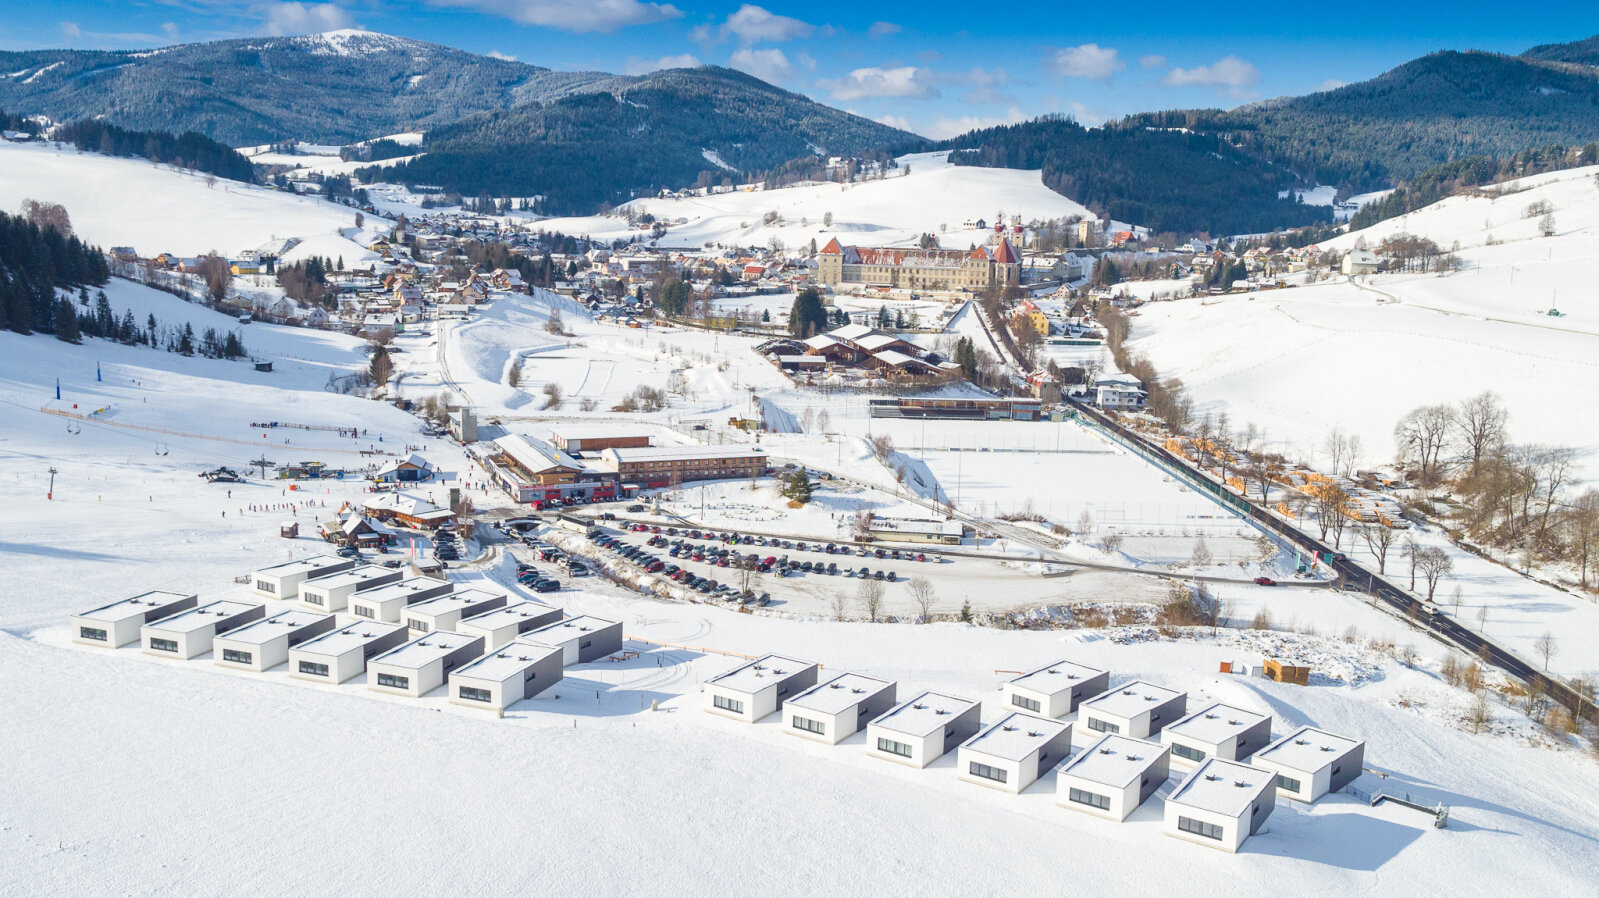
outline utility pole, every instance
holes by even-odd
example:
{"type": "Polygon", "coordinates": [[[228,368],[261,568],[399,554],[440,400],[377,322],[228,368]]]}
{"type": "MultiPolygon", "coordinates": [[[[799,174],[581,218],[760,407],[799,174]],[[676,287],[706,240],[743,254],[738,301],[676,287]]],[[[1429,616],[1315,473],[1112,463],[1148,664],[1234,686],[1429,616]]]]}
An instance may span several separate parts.
{"type": "Polygon", "coordinates": [[[53,484],[55,477],[58,472],[57,468],[52,465],[47,469],[50,476],[50,484],[47,493],[47,500],[53,500],[53,484]]]}

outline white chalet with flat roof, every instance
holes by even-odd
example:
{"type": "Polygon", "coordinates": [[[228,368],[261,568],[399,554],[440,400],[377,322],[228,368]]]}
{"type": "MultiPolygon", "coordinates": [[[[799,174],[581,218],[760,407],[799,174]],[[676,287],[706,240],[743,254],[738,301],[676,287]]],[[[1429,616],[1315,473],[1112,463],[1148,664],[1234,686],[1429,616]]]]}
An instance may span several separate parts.
{"type": "Polygon", "coordinates": [[[367,660],[399,647],[410,638],[409,631],[402,624],[359,620],[289,649],[290,677],[331,684],[338,684],[365,673],[367,660]]]}
{"type": "Polygon", "coordinates": [[[1020,794],[1071,754],[1072,724],[1018,712],[1013,712],[961,744],[958,750],[957,763],[960,778],[965,781],[1020,794]]]}
{"type": "Polygon", "coordinates": [[[456,704],[499,711],[521,700],[531,698],[560,682],[563,677],[562,651],[558,648],[520,640],[514,640],[455,670],[449,678],[450,701],[456,704]]]}
{"type": "Polygon", "coordinates": [[[187,660],[211,651],[214,637],[265,617],[265,606],[261,604],[225,600],[208,603],[144,625],[140,632],[143,651],[150,654],[187,660]]]}
{"type": "Polygon", "coordinates": [[[1061,660],[1006,682],[1002,687],[1003,705],[1006,709],[1053,718],[1059,718],[1076,711],[1079,704],[1084,700],[1103,693],[1109,687],[1109,673],[1103,670],[1065,660],[1061,660]]]}
{"type": "Polygon", "coordinates": [[[1325,795],[1343,789],[1362,774],[1365,742],[1304,725],[1256,753],[1251,763],[1276,775],[1275,788],[1284,795],[1305,802],[1314,802],[1325,795]]]}
{"type": "Polygon", "coordinates": [[[1169,774],[1169,752],[1163,745],[1118,735],[1105,735],[1065,764],[1057,772],[1057,805],[1081,812],[1122,822],[1167,781],[1169,774]]]}
{"type": "Polygon", "coordinates": [[[1139,739],[1147,739],[1155,735],[1166,725],[1183,717],[1186,705],[1186,693],[1138,680],[1111,689],[1083,702],[1079,709],[1079,721],[1091,737],[1103,734],[1117,734],[1139,739]]]}
{"type": "Polygon", "coordinates": [[[753,723],[779,710],[784,701],[816,685],[818,664],[777,655],[767,655],[743,664],[702,684],[705,710],[716,715],[753,723]]]}
{"type": "Polygon", "coordinates": [[[784,732],[834,746],[864,728],[871,721],[894,706],[897,686],[894,682],[848,672],[832,676],[784,701],[782,707],[784,732]]]}
{"type": "Polygon", "coordinates": [[[94,646],[116,648],[140,641],[140,630],[145,624],[198,607],[197,595],[165,591],[150,591],[70,617],[73,633],[72,642],[94,646]]]}
{"type": "Polygon", "coordinates": [[[290,648],[334,630],[336,623],[336,616],[303,611],[286,611],[213,637],[213,662],[220,666],[262,672],[287,662],[290,648]]]}
{"type": "Polygon", "coordinates": [[[928,691],[900,704],[868,724],[867,730],[868,755],[919,768],[924,768],[975,734],[980,726],[981,703],[928,691]]]}
{"type": "Polygon", "coordinates": [[[447,682],[451,673],[482,653],[483,638],[445,632],[426,634],[367,662],[369,688],[381,692],[419,698],[447,682]]]}
{"type": "Polygon", "coordinates": [[[1271,741],[1272,716],[1217,702],[1210,704],[1163,728],[1160,734],[1160,741],[1170,748],[1174,763],[1191,766],[1211,758],[1243,762],[1271,741]]]}
{"type": "Polygon", "coordinates": [[[1214,758],[1203,762],[1164,802],[1164,830],[1166,835],[1229,852],[1236,852],[1250,836],[1259,831],[1275,808],[1274,778],[1271,771],[1214,758]]]}

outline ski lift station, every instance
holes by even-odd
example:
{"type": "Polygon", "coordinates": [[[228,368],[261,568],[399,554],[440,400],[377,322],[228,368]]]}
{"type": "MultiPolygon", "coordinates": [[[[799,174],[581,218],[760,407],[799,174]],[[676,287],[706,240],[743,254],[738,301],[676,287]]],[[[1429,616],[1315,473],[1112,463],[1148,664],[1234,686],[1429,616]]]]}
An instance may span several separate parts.
{"type": "Polygon", "coordinates": [[[141,629],[142,650],[150,654],[187,660],[211,651],[214,637],[265,617],[265,606],[260,604],[223,600],[193,608],[145,625],[141,629]]]}
{"type": "Polygon", "coordinates": [[[783,702],[782,709],[785,732],[834,746],[864,728],[867,723],[889,710],[895,704],[897,687],[894,682],[852,673],[842,673],[820,682],[783,702]]]}
{"type": "Polygon", "coordinates": [[[1121,822],[1153,795],[1166,781],[1169,775],[1169,751],[1162,745],[1113,734],[1103,736],[1060,768],[1057,774],[1057,805],[1077,811],[1121,822]]]}
{"type": "Polygon", "coordinates": [[[1109,672],[1095,668],[1062,660],[1006,682],[1002,685],[1003,705],[1007,710],[1018,711],[1050,718],[1059,718],[1074,712],[1082,701],[1102,693],[1109,688],[1109,672]]]}
{"type": "Polygon", "coordinates": [[[73,616],[70,620],[74,642],[87,645],[111,648],[118,648],[139,641],[141,628],[146,624],[197,607],[197,595],[164,591],[151,591],[73,616]]]}
{"type": "Polygon", "coordinates": [[[495,610],[504,607],[507,603],[506,593],[475,589],[466,589],[420,601],[405,608],[402,613],[403,623],[416,635],[424,633],[441,631],[454,632],[462,618],[495,610]]]}
{"type": "Polygon", "coordinates": [[[779,710],[786,700],[814,686],[817,680],[818,664],[770,654],[743,664],[713,678],[702,685],[705,711],[752,724],[779,710]]]}
{"type": "Polygon", "coordinates": [[[448,682],[451,673],[482,653],[483,639],[445,632],[425,634],[367,662],[369,688],[379,692],[419,698],[448,682]]]}
{"type": "Polygon", "coordinates": [[[406,577],[406,572],[400,568],[389,568],[379,565],[361,565],[344,571],[303,581],[299,588],[299,602],[302,608],[309,611],[327,613],[345,611],[351,596],[358,592],[398,582],[406,577]]]}
{"type": "Polygon", "coordinates": [[[957,755],[957,769],[962,780],[1014,793],[1021,793],[1071,754],[1072,724],[1013,711],[960,745],[957,755]]]}
{"type": "Polygon", "coordinates": [[[402,614],[407,607],[426,600],[449,594],[454,591],[454,584],[450,581],[424,577],[412,577],[399,582],[356,593],[350,600],[350,612],[356,616],[378,621],[397,623],[401,622],[402,614]]]}
{"type": "Polygon", "coordinates": [[[980,703],[929,691],[904,702],[867,725],[868,755],[919,768],[924,768],[977,733],[980,726],[980,703]]]}
{"type": "Polygon", "coordinates": [[[307,580],[351,570],[357,566],[356,560],[323,554],[281,564],[258,570],[252,573],[251,580],[255,593],[262,598],[292,600],[299,598],[299,586],[307,580]]]}
{"type": "Polygon", "coordinates": [[[213,662],[220,666],[259,672],[269,670],[287,661],[292,647],[332,631],[336,625],[336,616],[303,611],[288,611],[234,629],[213,638],[213,662]]]}
{"type": "Polygon", "coordinates": [[[532,601],[521,601],[462,619],[454,628],[455,633],[484,637],[486,649],[492,651],[531,631],[560,621],[563,613],[561,609],[532,601]]]}
{"type": "Polygon", "coordinates": [[[1183,766],[1193,766],[1211,758],[1243,762],[1271,741],[1271,716],[1218,702],[1210,704],[1163,728],[1159,740],[1170,749],[1173,762],[1183,766]]]}
{"type": "Polygon", "coordinates": [[[621,651],[623,634],[621,622],[610,621],[595,617],[583,615],[531,630],[526,636],[527,640],[560,648],[563,653],[563,667],[597,660],[621,651]]]}
{"type": "Polygon", "coordinates": [[[1147,739],[1158,733],[1166,725],[1185,715],[1186,693],[1138,680],[1104,692],[1081,704],[1079,719],[1092,736],[1104,734],[1118,734],[1137,739],[1147,739]]]}
{"type": "Polygon", "coordinates": [[[514,640],[457,669],[449,677],[450,701],[456,704],[499,711],[521,700],[532,698],[560,682],[563,677],[562,649],[522,640],[514,640]]]}
{"type": "Polygon", "coordinates": [[[1362,772],[1365,743],[1305,725],[1256,753],[1252,763],[1256,766],[1276,774],[1276,790],[1285,796],[1310,803],[1353,782],[1362,772]]]}
{"type": "Polygon", "coordinates": [[[1214,758],[1204,762],[1165,800],[1164,830],[1167,835],[1229,852],[1236,852],[1250,836],[1259,831],[1275,807],[1274,775],[1268,770],[1214,758]]]}
{"type": "Polygon", "coordinates": [[[339,628],[289,649],[289,672],[291,677],[330,684],[339,684],[365,673],[368,660],[404,644],[409,638],[409,631],[401,624],[361,620],[339,628]]]}

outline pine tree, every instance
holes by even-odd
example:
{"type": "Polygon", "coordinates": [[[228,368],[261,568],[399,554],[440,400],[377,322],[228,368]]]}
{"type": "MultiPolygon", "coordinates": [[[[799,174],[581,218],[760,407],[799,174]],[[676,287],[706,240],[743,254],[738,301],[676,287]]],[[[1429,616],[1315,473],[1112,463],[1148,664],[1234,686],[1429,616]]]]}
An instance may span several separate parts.
{"type": "Polygon", "coordinates": [[[181,332],[176,345],[176,351],[180,354],[187,356],[193,356],[195,348],[195,339],[193,329],[191,324],[186,322],[181,332]]]}
{"type": "Polygon", "coordinates": [[[782,492],[785,497],[802,505],[808,503],[813,497],[814,488],[805,469],[801,468],[789,477],[786,485],[782,492]]]}
{"type": "Polygon", "coordinates": [[[71,301],[66,299],[61,299],[57,301],[56,320],[56,336],[61,341],[75,344],[80,342],[80,331],[77,314],[71,301]]]}

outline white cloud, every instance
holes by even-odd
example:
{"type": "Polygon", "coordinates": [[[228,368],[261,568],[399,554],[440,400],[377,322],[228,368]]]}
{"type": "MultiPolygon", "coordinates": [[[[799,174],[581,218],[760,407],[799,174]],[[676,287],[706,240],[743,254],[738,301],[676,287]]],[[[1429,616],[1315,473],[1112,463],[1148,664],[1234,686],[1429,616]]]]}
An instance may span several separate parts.
{"type": "Polygon", "coordinates": [[[630,57],[624,67],[624,73],[631,75],[640,75],[664,69],[677,68],[695,68],[703,64],[701,60],[691,54],[667,55],[655,60],[646,60],[635,57],[630,57]]]}
{"type": "Polygon", "coordinates": [[[1337,79],[1327,79],[1315,88],[1313,92],[1320,92],[1334,90],[1342,87],[1347,86],[1348,82],[1337,79]]]}
{"type": "Polygon", "coordinates": [[[772,13],[764,8],[750,4],[745,4],[727,18],[720,30],[723,36],[735,36],[746,46],[761,42],[781,42],[811,36],[815,30],[814,26],[801,20],[772,13]]]}
{"type": "Polygon", "coordinates": [[[844,78],[818,80],[817,87],[829,91],[833,100],[844,101],[871,98],[927,98],[939,96],[939,91],[933,83],[932,72],[911,65],[893,68],[867,67],[853,70],[844,78]]]}
{"type": "Polygon", "coordinates": [[[179,26],[173,22],[164,22],[161,26],[164,36],[170,40],[176,41],[179,36],[179,26]]]}
{"type": "Polygon", "coordinates": [[[504,53],[495,49],[487,53],[486,55],[491,58],[503,61],[516,61],[517,57],[513,55],[504,53]]]}
{"type": "Polygon", "coordinates": [[[906,131],[914,131],[908,119],[903,116],[895,115],[884,115],[874,120],[879,123],[891,127],[906,131]]]}
{"type": "Polygon", "coordinates": [[[681,17],[682,11],[670,3],[641,2],[637,0],[428,0],[433,6],[471,9],[487,14],[506,18],[519,23],[579,32],[610,32],[625,27],[648,24],[681,17]]]}
{"type": "Polygon", "coordinates": [[[952,83],[971,85],[970,89],[963,96],[963,100],[969,103],[993,104],[1014,103],[1016,98],[1000,90],[1001,86],[1010,82],[1010,76],[1004,68],[986,70],[981,67],[975,67],[967,72],[943,76],[952,83]]]}
{"type": "Polygon", "coordinates": [[[1056,51],[1050,63],[1050,68],[1060,76],[1101,80],[1109,80],[1126,66],[1116,49],[1101,47],[1093,42],[1074,47],[1062,48],[1056,51]]]}
{"type": "Polygon", "coordinates": [[[771,83],[781,83],[789,79],[793,73],[793,66],[781,49],[774,48],[758,50],[743,48],[732,53],[728,61],[730,66],[771,83]]]}
{"type": "Polygon", "coordinates": [[[277,36],[315,33],[354,27],[355,23],[348,11],[334,3],[274,2],[265,4],[260,7],[268,34],[277,36]]]}
{"type": "Polygon", "coordinates": [[[138,32],[96,32],[83,29],[77,22],[62,21],[57,24],[63,40],[68,45],[100,47],[111,47],[131,45],[149,45],[170,42],[176,38],[176,26],[169,23],[163,26],[163,35],[138,32]]]}
{"type": "Polygon", "coordinates": [[[1234,55],[1228,55],[1214,63],[1189,69],[1173,68],[1163,79],[1166,84],[1172,86],[1202,86],[1226,89],[1236,94],[1253,87],[1259,83],[1261,76],[1259,70],[1252,64],[1240,59],[1234,55]]]}
{"type": "Polygon", "coordinates": [[[798,52],[795,57],[795,61],[802,66],[809,72],[815,72],[818,65],[817,61],[807,53],[803,52],[798,52]]]}
{"type": "Polygon", "coordinates": [[[876,21],[868,29],[868,35],[873,38],[879,38],[899,33],[903,30],[901,26],[892,22],[882,21],[876,21]]]}
{"type": "Polygon", "coordinates": [[[1026,121],[1028,117],[1020,109],[1012,107],[1002,116],[985,117],[981,116],[964,116],[956,117],[940,116],[928,127],[918,132],[934,139],[944,139],[960,135],[973,130],[1026,121]]]}
{"type": "Polygon", "coordinates": [[[60,30],[64,38],[69,41],[79,40],[83,37],[84,33],[82,29],[77,23],[65,21],[59,23],[60,30]]]}
{"type": "Polygon", "coordinates": [[[1142,68],[1149,69],[1156,69],[1164,67],[1167,63],[1167,57],[1157,54],[1149,54],[1140,57],[1139,63],[1142,68]]]}

